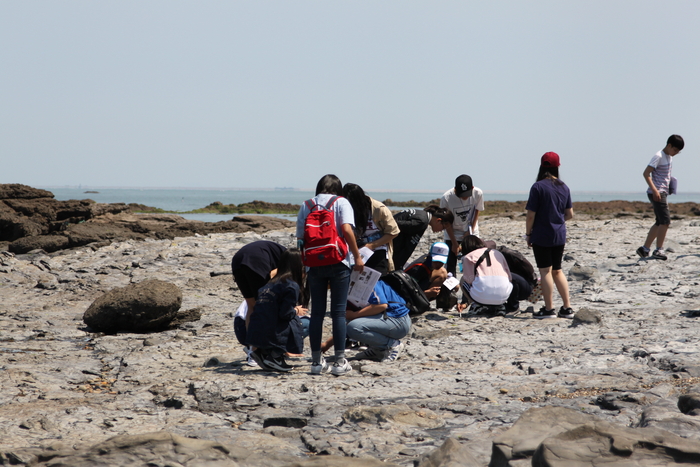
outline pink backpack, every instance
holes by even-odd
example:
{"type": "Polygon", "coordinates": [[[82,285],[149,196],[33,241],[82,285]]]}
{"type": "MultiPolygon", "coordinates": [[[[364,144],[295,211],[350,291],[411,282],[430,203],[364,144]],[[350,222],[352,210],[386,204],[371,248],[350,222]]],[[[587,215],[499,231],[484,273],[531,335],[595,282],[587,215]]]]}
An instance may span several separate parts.
{"type": "Polygon", "coordinates": [[[335,214],[331,208],[339,196],[333,196],[325,206],[317,204],[312,199],[304,202],[310,211],[305,221],[304,232],[303,261],[306,266],[312,267],[336,264],[345,259],[348,249],[345,240],[338,235],[335,219],[335,214]]]}

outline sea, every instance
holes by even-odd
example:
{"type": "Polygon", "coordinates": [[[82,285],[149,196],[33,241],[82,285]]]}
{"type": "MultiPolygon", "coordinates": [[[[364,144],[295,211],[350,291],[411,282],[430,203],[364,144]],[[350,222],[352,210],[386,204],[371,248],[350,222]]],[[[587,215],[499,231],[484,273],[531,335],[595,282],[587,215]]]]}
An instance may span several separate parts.
{"type": "MultiPolygon", "coordinates": [[[[74,186],[72,187],[39,187],[52,192],[56,200],[91,199],[100,203],[136,203],[180,213],[202,208],[216,201],[226,204],[240,204],[256,200],[277,203],[300,204],[314,195],[314,191],[288,188],[252,189],[138,188],[109,188],[74,186]]],[[[396,201],[428,201],[440,198],[445,191],[367,191],[369,196],[382,201],[388,199],[396,201]]],[[[572,192],[572,201],[611,201],[615,200],[636,201],[648,201],[646,193],[642,192],[572,192]]],[[[514,201],[527,200],[528,192],[484,192],[485,201],[493,200],[514,201]]],[[[179,214],[188,219],[212,222],[232,219],[232,215],[206,214],[179,214]]],[[[691,202],[700,203],[700,193],[682,193],[671,197],[670,203],[691,202]]],[[[295,218],[295,215],[274,215],[274,217],[295,218]]]]}

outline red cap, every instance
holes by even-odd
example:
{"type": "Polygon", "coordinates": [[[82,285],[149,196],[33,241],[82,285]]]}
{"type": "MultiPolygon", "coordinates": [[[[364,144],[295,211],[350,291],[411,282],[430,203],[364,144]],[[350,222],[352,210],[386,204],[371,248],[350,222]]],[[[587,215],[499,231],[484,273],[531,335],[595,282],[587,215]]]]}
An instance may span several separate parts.
{"type": "Polygon", "coordinates": [[[560,160],[559,155],[553,152],[547,152],[542,156],[541,161],[541,166],[546,167],[560,167],[560,160]]]}

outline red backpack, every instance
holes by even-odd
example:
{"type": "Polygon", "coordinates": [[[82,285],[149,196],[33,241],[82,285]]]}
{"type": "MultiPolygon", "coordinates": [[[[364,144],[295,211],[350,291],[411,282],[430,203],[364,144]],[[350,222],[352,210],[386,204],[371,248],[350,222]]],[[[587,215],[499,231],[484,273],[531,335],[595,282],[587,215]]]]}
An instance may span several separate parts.
{"type": "Polygon", "coordinates": [[[336,264],[345,259],[348,249],[345,240],[338,235],[335,219],[335,214],[330,207],[338,200],[338,196],[333,196],[325,206],[317,204],[311,199],[304,202],[310,211],[305,221],[304,232],[303,261],[306,266],[312,267],[336,264]]]}

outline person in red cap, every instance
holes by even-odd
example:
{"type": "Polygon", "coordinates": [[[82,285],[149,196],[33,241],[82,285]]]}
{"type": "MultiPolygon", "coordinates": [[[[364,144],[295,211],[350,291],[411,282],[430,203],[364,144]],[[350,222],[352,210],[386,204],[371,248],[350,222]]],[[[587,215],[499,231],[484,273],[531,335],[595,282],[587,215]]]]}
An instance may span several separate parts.
{"type": "Polygon", "coordinates": [[[526,238],[528,246],[532,248],[541,279],[541,285],[545,306],[533,314],[535,318],[573,318],[574,313],[570,306],[568,282],[562,270],[562,261],[564,248],[566,241],[566,221],[573,218],[573,211],[570,190],[559,178],[560,159],[557,153],[547,152],[542,157],[536,183],[531,188],[526,207],[526,238]],[[553,305],[553,295],[554,285],[562,298],[563,304],[557,314],[553,305]]]}

